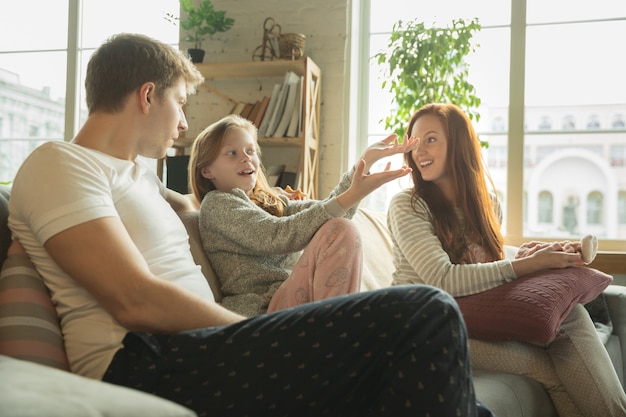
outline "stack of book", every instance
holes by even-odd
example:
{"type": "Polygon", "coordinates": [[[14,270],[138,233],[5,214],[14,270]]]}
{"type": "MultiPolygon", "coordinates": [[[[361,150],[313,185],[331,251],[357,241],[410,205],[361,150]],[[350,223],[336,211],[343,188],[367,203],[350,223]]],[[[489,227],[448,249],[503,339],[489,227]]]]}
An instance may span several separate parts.
{"type": "Polygon", "coordinates": [[[237,114],[249,120],[258,128],[267,109],[269,102],[269,97],[264,97],[254,103],[244,103],[240,102],[235,104],[231,110],[231,114],[237,114]]]}
{"type": "Polygon", "coordinates": [[[258,128],[258,138],[283,137],[300,137],[302,130],[302,99],[303,77],[289,70],[285,75],[283,82],[274,85],[271,96],[264,96],[255,103],[237,103],[230,112],[239,115],[249,120],[258,128]]]}

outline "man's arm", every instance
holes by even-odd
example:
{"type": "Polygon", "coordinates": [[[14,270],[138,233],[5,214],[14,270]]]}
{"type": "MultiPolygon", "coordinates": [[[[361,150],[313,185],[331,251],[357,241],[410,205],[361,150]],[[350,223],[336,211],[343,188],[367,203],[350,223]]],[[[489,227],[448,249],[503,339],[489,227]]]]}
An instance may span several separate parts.
{"type": "Polygon", "coordinates": [[[183,288],[169,282],[159,279],[151,273],[144,259],[129,236],[120,219],[115,217],[107,217],[90,221],[70,228],[50,238],[44,245],[50,255],[60,268],[88,291],[101,305],[110,314],[127,329],[157,332],[177,332],[196,328],[222,325],[240,321],[243,317],[232,312],[211,301],[206,300],[183,288]]]}

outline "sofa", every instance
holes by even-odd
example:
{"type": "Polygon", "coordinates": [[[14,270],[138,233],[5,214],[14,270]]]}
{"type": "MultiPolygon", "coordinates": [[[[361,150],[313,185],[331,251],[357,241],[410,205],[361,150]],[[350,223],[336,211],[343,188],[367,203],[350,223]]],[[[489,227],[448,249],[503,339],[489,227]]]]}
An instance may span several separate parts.
{"type": "MultiPolygon", "coordinates": [[[[23,416],[48,415],[79,416],[128,416],[142,414],[154,416],[195,416],[192,411],[168,401],[140,392],[88,379],[42,365],[0,355],[0,415],[23,416]]],[[[498,372],[474,371],[473,376],[477,397],[499,417],[551,417],[557,415],[547,394],[541,385],[527,377],[498,372]]],[[[364,252],[362,290],[373,290],[390,285],[392,271],[391,242],[384,214],[360,208],[353,219],[361,232],[364,252]]],[[[606,346],[623,386],[626,351],[626,287],[611,285],[604,292],[612,322],[612,333],[607,337],[606,346]]],[[[190,249],[195,261],[200,267],[219,301],[221,294],[216,277],[202,250],[199,233],[197,213],[184,213],[179,216],[189,233],[190,249]]],[[[10,240],[9,230],[6,225],[7,203],[11,189],[0,185],[0,263],[3,263],[10,240]]],[[[3,339],[2,317],[0,314],[0,346],[3,339]]]]}

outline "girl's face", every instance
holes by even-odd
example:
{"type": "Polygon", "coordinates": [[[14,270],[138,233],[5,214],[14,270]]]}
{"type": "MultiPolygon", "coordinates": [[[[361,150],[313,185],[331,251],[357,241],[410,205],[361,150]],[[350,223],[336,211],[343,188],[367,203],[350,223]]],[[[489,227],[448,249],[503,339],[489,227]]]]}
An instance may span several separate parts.
{"type": "Polygon", "coordinates": [[[228,130],[224,137],[222,146],[217,157],[214,162],[202,169],[201,173],[204,178],[210,179],[218,191],[229,192],[236,188],[241,189],[249,195],[250,195],[256,184],[260,161],[257,151],[256,142],[253,136],[246,130],[239,128],[235,128],[228,130]]]}
{"type": "Polygon", "coordinates": [[[423,179],[434,183],[445,193],[451,190],[449,183],[450,179],[447,172],[446,162],[447,160],[447,146],[448,140],[442,123],[435,115],[425,115],[416,120],[412,128],[411,135],[420,138],[420,143],[417,149],[412,151],[412,158],[419,170],[423,179]]]}

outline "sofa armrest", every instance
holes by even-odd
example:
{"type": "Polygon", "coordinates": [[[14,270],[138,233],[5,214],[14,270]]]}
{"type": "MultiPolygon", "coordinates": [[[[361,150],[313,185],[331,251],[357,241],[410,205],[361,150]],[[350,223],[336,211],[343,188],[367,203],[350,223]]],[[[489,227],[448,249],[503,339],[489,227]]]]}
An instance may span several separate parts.
{"type": "Polygon", "coordinates": [[[609,285],[604,292],[608,306],[613,328],[613,334],[617,336],[620,342],[622,359],[622,363],[625,368],[623,371],[626,376],[626,287],[618,285],[609,285]]]}

